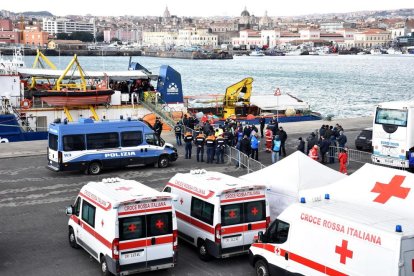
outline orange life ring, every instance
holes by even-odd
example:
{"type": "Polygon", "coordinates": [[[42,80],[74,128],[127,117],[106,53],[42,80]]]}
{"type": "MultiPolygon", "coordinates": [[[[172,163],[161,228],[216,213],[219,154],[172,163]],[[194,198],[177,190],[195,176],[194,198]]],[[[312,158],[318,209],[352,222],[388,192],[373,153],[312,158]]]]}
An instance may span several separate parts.
{"type": "Polygon", "coordinates": [[[20,107],[23,109],[28,109],[32,107],[32,101],[28,99],[25,99],[20,102],[20,107]]]}

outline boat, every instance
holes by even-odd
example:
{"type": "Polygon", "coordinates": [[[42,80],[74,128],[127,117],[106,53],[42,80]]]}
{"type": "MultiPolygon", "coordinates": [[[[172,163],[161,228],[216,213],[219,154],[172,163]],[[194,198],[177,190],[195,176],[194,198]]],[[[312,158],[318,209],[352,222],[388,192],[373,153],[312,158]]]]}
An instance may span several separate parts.
{"type": "Polygon", "coordinates": [[[265,93],[256,95],[252,95],[252,88],[253,78],[246,78],[228,87],[224,95],[217,94],[213,95],[189,96],[184,96],[184,104],[188,111],[198,117],[202,117],[207,113],[215,121],[219,123],[229,118],[240,121],[253,124],[257,124],[261,116],[264,116],[267,122],[276,115],[279,122],[291,122],[317,120],[321,120],[321,114],[310,111],[310,106],[305,102],[288,93],[282,94],[278,88],[274,93],[265,93]]]}
{"type": "MultiPolygon", "coordinates": [[[[0,136],[1,142],[11,142],[43,139],[47,139],[47,132],[49,124],[57,120],[72,122],[77,121],[81,118],[92,118],[96,120],[107,120],[123,118],[141,119],[152,112],[165,117],[164,122],[171,124],[166,116],[177,119],[183,112],[183,103],[181,77],[179,73],[169,66],[161,65],[159,75],[154,74],[137,62],[129,62],[128,71],[84,71],[74,55],[74,58],[65,70],[59,70],[49,61],[42,64],[48,64],[50,68],[18,68],[0,75],[0,136]],[[132,87],[141,89],[141,93],[132,91],[132,87]],[[127,90],[121,89],[120,84],[126,84],[127,90]],[[155,101],[162,110],[156,110],[155,101]],[[151,88],[150,82],[155,83],[155,88],[151,88]]],[[[39,59],[35,57],[35,62],[39,59]]]]}
{"type": "Polygon", "coordinates": [[[381,50],[379,49],[371,49],[370,52],[371,55],[382,55],[383,54],[381,50]]]}
{"type": "Polygon", "coordinates": [[[388,49],[387,52],[388,54],[393,55],[402,55],[402,51],[398,49],[394,48],[393,49],[392,47],[388,49]]]}
{"type": "Polygon", "coordinates": [[[407,54],[414,54],[414,46],[409,46],[411,47],[407,47],[407,48],[406,51],[407,49],[407,54]]]}
{"type": "Polygon", "coordinates": [[[259,50],[255,50],[253,51],[248,55],[251,56],[264,56],[266,55],[262,52],[264,51],[259,50]]]}

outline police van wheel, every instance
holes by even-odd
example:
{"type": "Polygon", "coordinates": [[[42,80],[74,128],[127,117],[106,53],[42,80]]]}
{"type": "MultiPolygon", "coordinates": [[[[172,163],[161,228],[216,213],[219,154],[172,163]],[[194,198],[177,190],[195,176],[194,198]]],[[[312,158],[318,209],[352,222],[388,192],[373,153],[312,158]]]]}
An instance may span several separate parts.
{"type": "Polygon", "coordinates": [[[211,260],[211,257],[207,250],[207,248],[205,242],[202,242],[198,247],[198,253],[199,257],[201,260],[206,262],[207,261],[211,260]]]}
{"type": "Polygon", "coordinates": [[[72,228],[70,228],[69,231],[69,236],[68,234],[69,242],[69,243],[71,247],[76,249],[80,248],[76,241],[75,233],[74,232],[72,228]]]}
{"type": "Polygon", "coordinates": [[[255,267],[256,275],[259,276],[269,276],[269,272],[268,267],[265,261],[261,260],[259,260],[255,263],[255,267]]]}
{"type": "Polygon", "coordinates": [[[101,272],[103,276],[108,276],[112,275],[108,269],[108,267],[105,257],[102,256],[101,259],[101,263],[100,261],[101,267],[101,272]]]}
{"type": "Polygon", "coordinates": [[[159,159],[158,163],[158,167],[160,168],[164,168],[168,167],[169,163],[169,158],[166,156],[161,156],[159,159]]]}
{"type": "Polygon", "coordinates": [[[100,164],[98,162],[94,162],[90,164],[88,170],[91,175],[97,175],[101,172],[102,168],[100,164]]]}

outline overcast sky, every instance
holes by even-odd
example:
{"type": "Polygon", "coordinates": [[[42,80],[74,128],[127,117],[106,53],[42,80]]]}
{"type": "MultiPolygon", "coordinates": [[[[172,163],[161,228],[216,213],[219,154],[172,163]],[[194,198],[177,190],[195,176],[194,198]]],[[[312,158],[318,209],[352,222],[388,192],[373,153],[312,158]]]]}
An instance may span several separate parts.
{"type": "Polygon", "coordinates": [[[71,14],[86,15],[84,14],[101,15],[115,15],[156,16],[161,16],[167,5],[171,15],[184,16],[239,16],[245,6],[250,13],[256,16],[263,16],[267,9],[269,16],[285,16],[300,15],[318,13],[347,12],[369,10],[398,9],[403,8],[414,8],[414,1],[410,0],[348,0],[344,1],[336,0],[290,0],[286,1],[274,0],[247,1],[233,0],[175,0],[171,1],[163,0],[154,0],[150,1],[138,0],[118,0],[114,1],[94,0],[72,0],[68,1],[40,0],[1,0],[0,9],[10,10],[14,12],[35,11],[45,10],[60,16],[71,14]]]}

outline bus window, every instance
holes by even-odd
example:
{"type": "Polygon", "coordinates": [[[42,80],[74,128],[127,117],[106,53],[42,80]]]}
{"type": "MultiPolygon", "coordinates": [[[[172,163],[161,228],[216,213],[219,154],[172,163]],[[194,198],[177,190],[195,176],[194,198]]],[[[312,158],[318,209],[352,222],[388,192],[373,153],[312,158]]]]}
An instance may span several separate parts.
{"type": "Polygon", "coordinates": [[[408,111],[406,110],[386,109],[381,108],[377,108],[375,120],[375,123],[378,124],[391,125],[407,127],[407,121],[408,111]]]}
{"type": "Polygon", "coordinates": [[[122,132],[121,135],[121,146],[124,147],[132,147],[139,146],[143,141],[142,132],[140,131],[132,131],[128,132],[122,132]]]}
{"type": "Polygon", "coordinates": [[[78,151],[85,150],[85,140],[84,135],[65,135],[67,136],[63,136],[63,151],[78,151]]]}
{"type": "Polygon", "coordinates": [[[115,148],[119,147],[119,138],[118,133],[99,133],[95,134],[88,134],[87,137],[87,147],[89,150],[96,149],[115,148]]]}
{"type": "Polygon", "coordinates": [[[49,133],[49,148],[56,151],[58,150],[58,136],[53,134],[49,133]]]}
{"type": "Polygon", "coordinates": [[[145,136],[147,144],[152,145],[158,146],[159,144],[159,140],[157,136],[153,134],[146,134],[145,136]]]}

